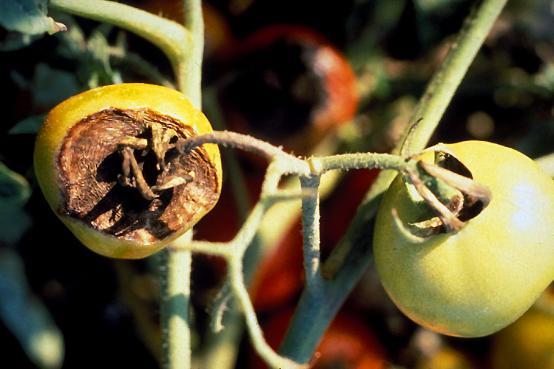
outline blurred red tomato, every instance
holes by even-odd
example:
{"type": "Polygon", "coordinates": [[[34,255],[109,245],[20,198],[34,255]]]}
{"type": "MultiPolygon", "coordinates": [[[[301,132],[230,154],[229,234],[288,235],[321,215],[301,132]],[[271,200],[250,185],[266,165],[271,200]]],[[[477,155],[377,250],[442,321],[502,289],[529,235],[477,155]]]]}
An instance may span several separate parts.
{"type": "MultiPolygon", "coordinates": [[[[344,313],[339,313],[322,338],[311,365],[311,369],[327,369],[331,368],[352,369],[385,369],[386,363],[384,349],[371,331],[360,318],[344,313]]],[[[290,308],[271,317],[267,323],[263,325],[264,334],[268,343],[272,348],[277,349],[285,334],[293,313],[290,308]]],[[[257,355],[253,355],[251,362],[251,369],[268,368],[257,355]]]]}
{"type": "Polygon", "coordinates": [[[355,75],[345,57],[321,35],[306,27],[283,25],[276,25],[261,29],[239,43],[228,57],[233,60],[230,72],[220,92],[220,96],[226,115],[229,128],[238,131],[253,134],[276,144],[282,145],[298,154],[307,155],[323,136],[354,117],[358,104],[358,94],[355,75]]]}
{"type": "MultiPolygon", "coordinates": [[[[216,205],[195,227],[195,239],[216,242],[226,242],[232,240],[242,225],[241,219],[235,198],[231,186],[229,179],[223,185],[219,201],[216,205]]],[[[250,202],[248,208],[252,207],[258,199],[264,175],[260,172],[253,172],[243,173],[246,186],[245,191],[250,202]]]]}
{"type": "Polygon", "coordinates": [[[269,311],[290,304],[299,294],[303,286],[303,277],[302,242],[301,225],[299,220],[281,239],[276,246],[264,259],[260,264],[255,275],[253,283],[250,290],[252,301],[257,312],[269,311]]]}
{"type": "Polygon", "coordinates": [[[321,213],[321,249],[323,254],[329,253],[332,249],[340,240],[346,231],[355,214],[358,207],[377,176],[379,170],[360,170],[356,171],[352,171],[346,174],[337,188],[333,192],[328,199],[323,202],[321,213]]]}
{"type": "MultiPolygon", "coordinates": [[[[303,270],[301,223],[299,219],[294,226],[288,231],[275,247],[265,258],[258,268],[251,291],[254,306],[258,312],[266,312],[287,305],[299,295],[303,286],[304,277],[303,270]]],[[[331,196],[322,202],[321,217],[321,248],[324,253],[328,253],[342,237],[355,213],[360,202],[374,180],[378,172],[361,170],[347,173],[331,196]]]]}

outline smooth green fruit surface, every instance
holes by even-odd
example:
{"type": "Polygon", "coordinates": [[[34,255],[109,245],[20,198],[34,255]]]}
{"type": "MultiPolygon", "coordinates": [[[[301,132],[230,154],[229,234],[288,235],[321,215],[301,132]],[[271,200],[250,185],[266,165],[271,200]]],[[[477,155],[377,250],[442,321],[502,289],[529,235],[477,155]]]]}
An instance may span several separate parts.
{"type": "MultiPolygon", "coordinates": [[[[403,181],[399,176],[386,192],[377,215],[374,242],[375,261],[383,286],[396,305],[410,318],[423,326],[447,335],[472,337],[488,335],[510,324],[526,311],[554,278],[554,182],[529,157],[507,147],[480,141],[468,141],[444,146],[471,171],[474,180],[488,187],[493,195],[489,205],[458,232],[433,235],[418,243],[402,234],[394,222],[391,210],[396,209],[403,224],[415,222],[420,212],[410,198],[403,181]]],[[[432,163],[433,156],[431,152],[421,158],[432,163]]]]}

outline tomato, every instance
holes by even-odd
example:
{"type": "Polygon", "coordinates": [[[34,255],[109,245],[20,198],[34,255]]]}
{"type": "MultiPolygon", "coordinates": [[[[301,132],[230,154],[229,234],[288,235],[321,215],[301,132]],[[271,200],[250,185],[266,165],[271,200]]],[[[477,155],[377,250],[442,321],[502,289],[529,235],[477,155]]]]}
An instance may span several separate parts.
{"type": "Polygon", "coordinates": [[[297,221],[283,236],[263,260],[257,269],[254,278],[250,291],[256,312],[270,311],[285,306],[295,299],[300,293],[304,284],[304,278],[302,248],[301,222],[297,221]]]}
{"type": "MultiPolygon", "coordinates": [[[[315,369],[335,368],[354,369],[383,369],[387,368],[385,352],[380,343],[373,333],[360,318],[343,312],[339,313],[323,336],[312,361],[310,368],[315,369]]],[[[288,309],[280,312],[270,318],[268,322],[263,326],[264,334],[269,345],[276,350],[284,335],[292,317],[292,310],[288,309]]],[[[259,369],[268,367],[256,356],[251,362],[251,369],[259,369]]]]}
{"type": "MultiPolygon", "coordinates": [[[[468,337],[488,335],[510,324],[525,312],[552,280],[554,271],[554,234],[551,226],[554,222],[554,183],[531,159],[512,149],[491,143],[479,141],[468,141],[444,146],[471,172],[475,181],[489,188],[492,193],[491,203],[465,224],[459,232],[434,234],[418,242],[400,231],[391,212],[395,208],[401,221],[404,225],[420,221],[421,206],[413,202],[401,178],[397,178],[384,195],[376,220],[374,236],[374,252],[377,269],[384,288],[395,303],[408,317],[420,324],[443,334],[468,337]]],[[[421,158],[430,162],[433,155],[429,152],[421,158]]]]}
{"type": "Polygon", "coordinates": [[[532,309],[512,325],[501,331],[495,337],[493,344],[492,357],[492,369],[510,369],[514,368],[537,369],[554,369],[554,316],[550,313],[536,309],[532,309]]]}
{"type": "Polygon", "coordinates": [[[354,117],[359,101],[355,74],[343,54],[329,43],[323,36],[305,27],[281,25],[273,25],[260,30],[238,43],[232,58],[234,65],[229,76],[222,85],[220,96],[229,127],[234,130],[252,134],[289,149],[298,154],[307,155],[323,137],[354,117]]]}
{"type": "Polygon", "coordinates": [[[421,359],[417,362],[416,369],[471,369],[473,368],[472,364],[468,361],[462,353],[451,348],[447,347],[441,347],[438,351],[434,353],[429,357],[425,357],[421,359]]]}
{"type": "Polygon", "coordinates": [[[213,207],[218,199],[222,183],[220,155],[216,144],[205,145],[186,155],[178,155],[171,146],[176,140],[212,131],[210,124],[200,111],[196,110],[181,93],[164,87],[144,84],[122,84],[102,87],[87,91],[62,102],[49,113],[37,138],[34,157],[36,175],[40,186],[53,211],[83,244],[99,254],[119,258],[140,258],[152,254],[189,229],[213,207]],[[136,145],[146,145],[138,150],[136,145]],[[158,141],[159,147],[153,146],[158,141]]]}

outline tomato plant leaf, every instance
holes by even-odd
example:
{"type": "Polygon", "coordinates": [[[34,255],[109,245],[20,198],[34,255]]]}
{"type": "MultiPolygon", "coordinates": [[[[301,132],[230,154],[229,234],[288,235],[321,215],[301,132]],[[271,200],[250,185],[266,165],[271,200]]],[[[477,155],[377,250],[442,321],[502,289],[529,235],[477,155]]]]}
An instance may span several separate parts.
{"type": "Polygon", "coordinates": [[[42,125],[45,117],[45,114],[36,115],[30,116],[20,121],[13,126],[7,133],[14,135],[25,134],[36,134],[42,125]]]}
{"type": "Polygon", "coordinates": [[[46,33],[52,34],[65,29],[63,24],[55,22],[52,18],[47,16],[47,0],[4,0],[0,2],[0,25],[8,31],[17,32],[28,35],[36,35],[46,33]]]}
{"type": "Polygon", "coordinates": [[[27,201],[31,194],[31,190],[29,185],[25,178],[11,170],[0,161],[0,241],[9,244],[16,243],[31,223],[30,217],[23,211],[22,207],[27,201]]]}
{"type": "Polygon", "coordinates": [[[48,64],[41,63],[36,66],[33,78],[33,105],[36,107],[49,109],[50,108],[67,98],[75,94],[81,90],[78,81],[74,74],[62,70],[51,68],[48,64]]]}
{"type": "Polygon", "coordinates": [[[18,340],[28,357],[40,368],[61,368],[64,354],[64,345],[61,333],[54,323],[45,306],[31,294],[25,275],[24,267],[20,257],[13,251],[9,249],[3,249],[0,253],[0,318],[11,332],[18,340]]]}

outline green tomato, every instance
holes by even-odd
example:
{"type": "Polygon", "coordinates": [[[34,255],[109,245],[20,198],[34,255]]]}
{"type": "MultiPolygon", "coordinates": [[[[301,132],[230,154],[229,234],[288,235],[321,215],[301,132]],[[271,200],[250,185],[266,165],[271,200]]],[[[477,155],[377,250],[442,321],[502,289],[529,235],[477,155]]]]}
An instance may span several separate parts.
{"type": "MultiPolygon", "coordinates": [[[[377,216],[374,235],[374,250],[376,266],[385,290],[398,307],[411,319],[428,328],[447,335],[469,337],[485,336],[497,331],[511,323],[526,311],[554,278],[554,182],[530,159],[517,151],[495,144],[478,141],[468,141],[444,146],[469,169],[475,181],[489,188],[493,195],[489,205],[457,232],[435,234],[418,242],[399,230],[392,214],[394,208],[403,224],[418,222],[422,205],[415,203],[400,175],[385,193],[377,216]]],[[[432,162],[433,154],[429,152],[422,155],[421,160],[432,162]]]]}

